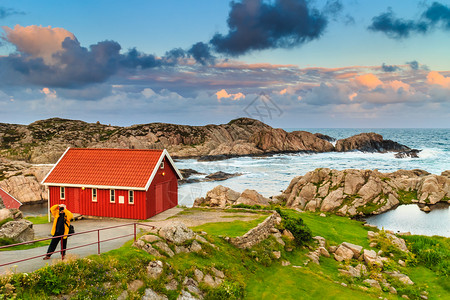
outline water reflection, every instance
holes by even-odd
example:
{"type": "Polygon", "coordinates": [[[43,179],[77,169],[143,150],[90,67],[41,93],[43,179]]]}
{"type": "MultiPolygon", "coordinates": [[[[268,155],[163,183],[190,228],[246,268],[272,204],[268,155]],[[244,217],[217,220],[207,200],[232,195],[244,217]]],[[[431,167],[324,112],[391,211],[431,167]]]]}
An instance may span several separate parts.
{"type": "Polygon", "coordinates": [[[368,224],[375,225],[380,229],[382,228],[396,232],[411,232],[411,234],[424,235],[430,236],[435,235],[450,237],[450,210],[448,205],[442,204],[432,207],[432,211],[428,213],[422,212],[417,205],[413,204],[402,205],[391,211],[378,215],[369,217],[366,219],[368,224]]]}

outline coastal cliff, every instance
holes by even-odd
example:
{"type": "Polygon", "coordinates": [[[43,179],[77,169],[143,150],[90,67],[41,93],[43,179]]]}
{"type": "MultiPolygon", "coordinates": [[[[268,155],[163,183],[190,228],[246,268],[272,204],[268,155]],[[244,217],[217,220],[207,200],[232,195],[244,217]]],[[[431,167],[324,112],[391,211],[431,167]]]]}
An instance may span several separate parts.
{"type": "Polygon", "coordinates": [[[382,136],[374,133],[367,133],[337,141],[335,147],[328,141],[333,139],[320,134],[314,134],[304,131],[287,132],[282,129],[275,129],[257,120],[246,118],[235,119],[226,124],[216,125],[195,126],[158,123],[143,124],[126,127],[113,126],[96,123],[89,123],[81,121],[55,118],[37,121],[29,125],[5,124],[0,122],[0,157],[8,158],[14,160],[22,160],[32,163],[55,163],[64,151],[69,147],[117,148],[138,149],[167,149],[173,158],[187,158],[220,159],[237,156],[274,154],[281,153],[309,152],[314,153],[337,151],[351,151],[356,150],[370,152],[405,151],[408,147],[389,140],[383,140],[382,136]]]}

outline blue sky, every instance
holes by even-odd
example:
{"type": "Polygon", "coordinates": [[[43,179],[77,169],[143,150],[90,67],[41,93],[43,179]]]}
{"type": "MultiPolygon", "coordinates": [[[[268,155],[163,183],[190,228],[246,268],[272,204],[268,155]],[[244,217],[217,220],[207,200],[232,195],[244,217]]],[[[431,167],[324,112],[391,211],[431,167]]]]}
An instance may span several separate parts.
{"type": "Polygon", "coordinates": [[[253,117],[277,127],[450,127],[450,62],[448,55],[450,48],[450,5],[443,1],[372,1],[350,0],[306,1],[302,0],[178,1],[4,1],[0,2],[0,122],[27,124],[39,119],[59,117],[119,125],[156,122],[202,125],[212,123],[225,123],[236,117],[253,117]]]}

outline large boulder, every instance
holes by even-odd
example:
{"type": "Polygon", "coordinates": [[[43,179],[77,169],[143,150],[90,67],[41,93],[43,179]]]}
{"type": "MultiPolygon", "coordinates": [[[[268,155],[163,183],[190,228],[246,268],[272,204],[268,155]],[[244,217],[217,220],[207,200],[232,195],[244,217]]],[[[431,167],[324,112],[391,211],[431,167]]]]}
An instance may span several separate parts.
{"type": "Polygon", "coordinates": [[[163,238],[170,242],[177,244],[181,244],[188,240],[194,239],[196,234],[183,223],[179,222],[175,222],[174,224],[168,225],[164,227],[159,230],[159,235],[163,238]]]}
{"type": "Polygon", "coordinates": [[[236,204],[257,205],[262,205],[264,206],[269,205],[270,199],[264,197],[256,191],[247,189],[243,192],[242,193],[238,199],[237,198],[236,204]]]}
{"type": "Polygon", "coordinates": [[[337,152],[344,152],[348,151],[357,150],[365,152],[381,152],[394,151],[396,152],[409,150],[410,149],[406,146],[390,140],[384,140],[382,136],[373,132],[369,133],[363,133],[344,139],[337,140],[335,148],[337,152]]]}
{"type": "Polygon", "coordinates": [[[19,220],[11,221],[4,224],[0,227],[0,238],[8,238],[12,239],[17,242],[22,242],[34,240],[34,234],[33,223],[27,220],[21,219],[19,220]]]}
{"type": "Polygon", "coordinates": [[[337,261],[350,260],[353,258],[354,254],[354,252],[350,249],[349,248],[342,245],[340,245],[336,250],[334,254],[334,256],[337,261]]]}
{"type": "Polygon", "coordinates": [[[236,203],[241,194],[227,187],[221,186],[223,185],[218,185],[211,190],[207,192],[206,197],[204,198],[197,198],[194,203],[194,206],[200,206],[204,205],[212,207],[224,207],[232,205],[236,203]]]}
{"type": "Polygon", "coordinates": [[[1,210],[0,208],[0,222],[1,222],[7,219],[13,219],[13,215],[11,211],[10,210],[6,208],[2,208],[1,210]]]}

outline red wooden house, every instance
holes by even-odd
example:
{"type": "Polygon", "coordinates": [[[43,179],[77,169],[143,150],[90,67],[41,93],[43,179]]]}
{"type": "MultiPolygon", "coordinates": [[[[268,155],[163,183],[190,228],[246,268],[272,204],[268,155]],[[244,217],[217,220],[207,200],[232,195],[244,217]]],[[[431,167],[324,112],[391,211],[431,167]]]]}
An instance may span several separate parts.
{"type": "Polygon", "coordinates": [[[49,206],[64,203],[70,211],[84,215],[93,216],[138,219],[147,219],[178,204],[178,180],[183,178],[166,150],[105,149],[92,149],[68,148],[53,168],[41,183],[49,187],[49,206]]]}
{"type": "Polygon", "coordinates": [[[14,208],[17,209],[23,204],[8,193],[2,189],[0,187],[0,199],[5,207],[5,208],[12,209],[14,208]]]}

